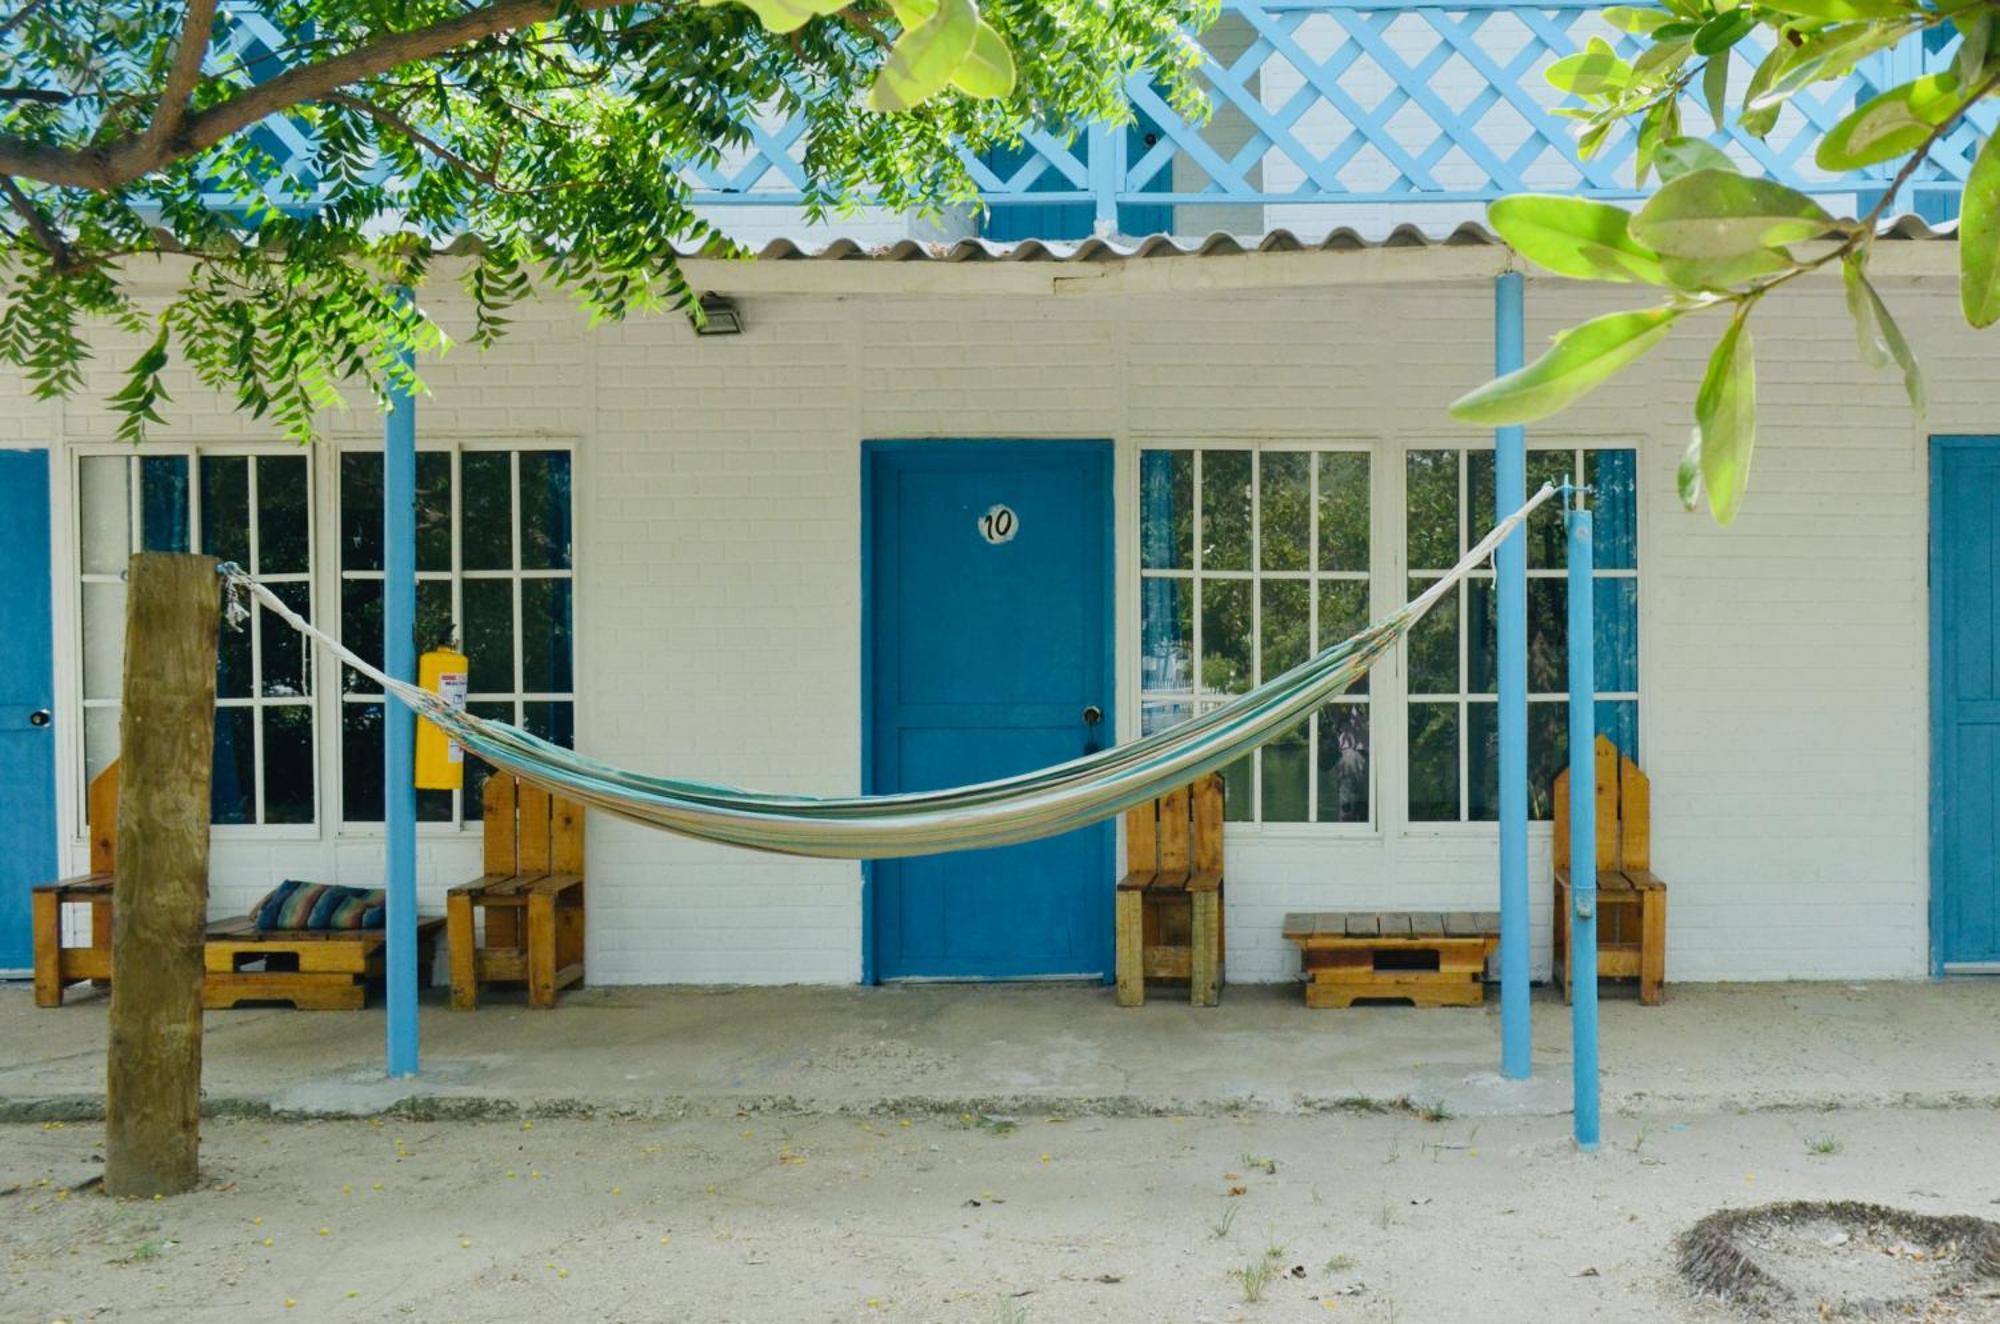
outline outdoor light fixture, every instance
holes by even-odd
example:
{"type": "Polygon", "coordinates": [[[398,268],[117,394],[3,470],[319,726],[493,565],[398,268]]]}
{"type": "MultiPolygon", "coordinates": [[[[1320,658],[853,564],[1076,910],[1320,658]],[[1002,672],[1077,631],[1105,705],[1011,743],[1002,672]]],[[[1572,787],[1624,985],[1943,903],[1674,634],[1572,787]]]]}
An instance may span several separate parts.
{"type": "Polygon", "coordinates": [[[732,300],[725,296],[711,292],[706,292],[700,295],[698,303],[704,318],[695,328],[698,335],[736,335],[742,332],[742,319],[738,308],[732,300]]]}

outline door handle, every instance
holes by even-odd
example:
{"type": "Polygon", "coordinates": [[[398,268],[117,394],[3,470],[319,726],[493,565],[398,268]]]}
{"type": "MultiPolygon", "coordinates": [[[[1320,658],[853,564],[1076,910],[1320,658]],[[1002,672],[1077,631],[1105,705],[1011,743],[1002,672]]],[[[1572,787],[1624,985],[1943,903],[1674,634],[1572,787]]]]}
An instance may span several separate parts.
{"type": "Polygon", "coordinates": [[[1083,752],[1087,755],[1097,753],[1101,747],[1097,733],[1103,717],[1102,709],[1094,703],[1083,708],[1082,718],[1086,728],[1086,734],[1083,752]]]}
{"type": "Polygon", "coordinates": [[[1102,721],[1103,713],[1099,706],[1093,704],[1085,707],[1082,713],[1082,719],[1087,727],[1094,727],[1102,721]]]}
{"type": "Polygon", "coordinates": [[[32,712],[28,718],[28,723],[31,727],[42,728],[49,726],[52,720],[52,713],[46,709],[40,709],[32,712]]]}

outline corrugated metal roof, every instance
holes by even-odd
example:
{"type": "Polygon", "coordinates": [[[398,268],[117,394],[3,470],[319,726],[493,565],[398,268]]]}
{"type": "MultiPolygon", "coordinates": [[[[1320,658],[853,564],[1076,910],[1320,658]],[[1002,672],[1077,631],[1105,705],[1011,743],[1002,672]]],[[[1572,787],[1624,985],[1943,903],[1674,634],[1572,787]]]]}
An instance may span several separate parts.
{"type": "MultiPolygon", "coordinates": [[[[1477,222],[1464,222],[1439,237],[1410,222],[1399,225],[1380,238],[1371,238],[1350,227],[1340,227],[1313,243],[1286,229],[1277,229],[1255,238],[1216,232],[1200,240],[1160,234],[1138,239],[1091,238],[1072,242],[1032,240],[1003,244],[973,237],[950,242],[927,242],[909,238],[889,245],[865,245],[849,238],[835,239],[820,247],[807,247],[787,237],[773,240],[755,253],[764,261],[865,261],[970,263],[987,262],[1103,263],[1142,259],[1230,256],[1262,252],[1345,251],[1506,246],[1498,236],[1477,222]]],[[[1956,239],[1956,221],[1935,228],[1912,213],[1885,223],[1877,233],[1885,241],[1940,241],[1956,239]]]]}

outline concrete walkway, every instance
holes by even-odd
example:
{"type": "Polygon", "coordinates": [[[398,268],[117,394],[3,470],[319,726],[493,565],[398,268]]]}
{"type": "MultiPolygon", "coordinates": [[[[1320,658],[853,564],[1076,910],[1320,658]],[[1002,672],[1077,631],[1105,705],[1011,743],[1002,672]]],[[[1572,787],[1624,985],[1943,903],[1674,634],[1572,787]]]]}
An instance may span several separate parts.
{"type": "MultiPolygon", "coordinates": [[[[1498,1078],[1498,1009],[1306,1011],[1296,987],[1231,987],[1213,1011],[1158,995],[1141,1010],[1119,1010],[1103,987],[920,985],[879,988],[608,988],[577,991],[548,1013],[503,999],[466,1014],[429,1001],[422,1011],[423,1075],[413,1082],[382,1078],[382,1014],[246,1009],[208,1013],[204,1085],[210,1114],[369,1115],[396,1108],[441,1115],[529,1112],[659,1116],[737,1112],[1123,1114],[1311,1111],[1408,1100],[1466,1116],[1563,1113],[1569,1106],[1568,1013],[1556,998],[1537,993],[1535,1079],[1511,1083],[1498,1078]]],[[[1659,1009],[1608,995],[1603,1010],[1604,1103],[1608,1111],[1685,1113],[1745,1108],[2000,1107],[2000,979],[1938,983],[1678,985],[1659,1009]]],[[[85,991],[60,1010],[36,1010],[25,985],[0,985],[0,1120],[92,1117],[102,1111],[107,996],[85,991]]]]}

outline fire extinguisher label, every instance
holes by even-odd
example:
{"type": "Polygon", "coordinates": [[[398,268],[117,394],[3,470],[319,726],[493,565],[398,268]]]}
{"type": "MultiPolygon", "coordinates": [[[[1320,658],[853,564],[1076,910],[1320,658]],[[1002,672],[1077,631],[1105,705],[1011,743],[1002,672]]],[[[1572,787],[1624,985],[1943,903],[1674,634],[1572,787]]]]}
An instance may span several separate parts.
{"type": "MultiPolygon", "coordinates": [[[[439,675],[437,692],[456,710],[465,708],[468,687],[468,675],[463,672],[444,672],[439,675]]],[[[448,743],[447,758],[449,763],[458,764],[463,763],[464,751],[455,740],[448,743]]]]}

